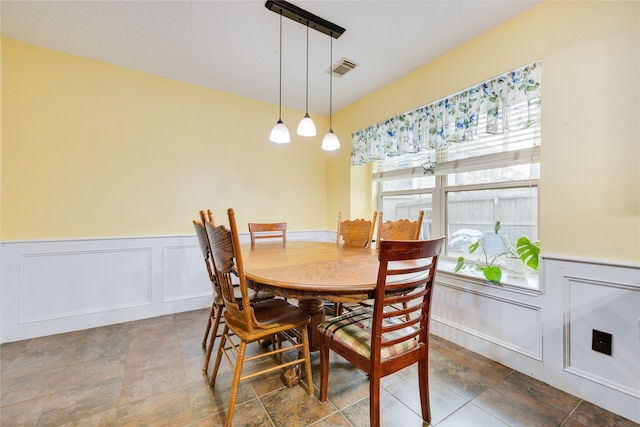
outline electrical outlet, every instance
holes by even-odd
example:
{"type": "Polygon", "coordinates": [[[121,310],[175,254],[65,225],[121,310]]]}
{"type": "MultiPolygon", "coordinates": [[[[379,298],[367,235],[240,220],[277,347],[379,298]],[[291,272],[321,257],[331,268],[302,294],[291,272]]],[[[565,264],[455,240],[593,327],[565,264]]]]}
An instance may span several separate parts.
{"type": "Polygon", "coordinates": [[[608,355],[612,356],[612,334],[600,331],[594,329],[592,332],[592,350],[608,355]]]}

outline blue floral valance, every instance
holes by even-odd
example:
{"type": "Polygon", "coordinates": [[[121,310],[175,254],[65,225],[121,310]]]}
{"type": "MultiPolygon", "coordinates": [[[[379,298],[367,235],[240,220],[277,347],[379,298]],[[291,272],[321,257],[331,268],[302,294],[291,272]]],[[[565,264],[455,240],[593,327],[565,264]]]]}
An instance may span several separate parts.
{"type": "Polygon", "coordinates": [[[354,132],[352,136],[352,146],[351,161],[354,166],[408,153],[414,153],[429,149],[434,149],[456,143],[470,141],[484,134],[498,134],[508,130],[522,129],[538,122],[540,118],[541,63],[537,62],[506,73],[450,96],[354,132]]]}

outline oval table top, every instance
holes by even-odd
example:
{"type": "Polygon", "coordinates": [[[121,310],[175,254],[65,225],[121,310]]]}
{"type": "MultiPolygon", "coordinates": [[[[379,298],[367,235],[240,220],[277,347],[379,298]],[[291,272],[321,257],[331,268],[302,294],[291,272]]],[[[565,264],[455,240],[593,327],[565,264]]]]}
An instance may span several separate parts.
{"type": "Polygon", "coordinates": [[[251,281],[281,289],[283,294],[325,298],[332,299],[341,295],[370,294],[375,290],[379,263],[376,249],[345,246],[330,242],[289,241],[284,244],[280,242],[255,244],[254,248],[247,244],[241,247],[244,268],[247,278],[251,281]]]}

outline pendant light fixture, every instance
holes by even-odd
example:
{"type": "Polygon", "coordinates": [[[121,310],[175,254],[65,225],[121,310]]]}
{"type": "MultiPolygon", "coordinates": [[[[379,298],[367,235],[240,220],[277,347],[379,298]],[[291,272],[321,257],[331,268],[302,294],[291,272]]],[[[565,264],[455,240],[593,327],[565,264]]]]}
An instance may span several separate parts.
{"type": "Polygon", "coordinates": [[[276,124],[272,129],[270,135],[270,141],[280,144],[286,143],[290,143],[290,135],[287,127],[283,122],[281,117],[282,103],[282,9],[280,12],[280,45],[279,54],[280,58],[279,71],[279,118],[276,124]]]}
{"type": "Polygon", "coordinates": [[[307,21],[306,30],[307,34],[306,35],[306,104],[305,115],[298,125],[297,130],[297,134],[301,136],[306,136],[308,137],[316,135],[316,128],[315,124],[309,115],[308,110],[308,77],[309,73],[308,69],[309,57],[309,21],[307,21]]]}
{"type": "Polygon", "coordinates": [[[322,149],[326,151],[331,151],[336,150],[340,148],[340,142],[338,138],[333,131],[332,126],[332,77],[333,73],[332,54],[332,44],[333,38],[330,34],[330,65],[329,69],[330,81],[330,89],[329,93],[330,97],[330,123],[329,130],[323,139],[322,144],[322,149]]]}
{"type": "MultiPolygon", "coordinates": [[[[287,18],[307,26],[307,53],[306,64],[307,68],[306,83],[306,108],[305,115],[297,129],[297,133],[302,136],[312,136],[316,135],[315,125],[310,117],[308,113],[308,75],[309,27],[330,36],[331,42],[330,61],[332,61],[332,38],[338,38],[345,32],[344,28],[326,20],[284,0],[267,0],[264,5],[267,9],[280,15],[280,100],[279,104],[280,112],[278,121],[271,132],[270,140],[279,143],[286,143],[290,142],[290,136],[288,130],[282,121],[281,117],[282,101],[282,19],[283,15],[287,18]]],[[[332,77],[333,71],[330,63],[330,123],[329,130],[322,142],[322,149],[328,151],[335,150],[340,148],[340,143],[332,128],[332,77]]]]}

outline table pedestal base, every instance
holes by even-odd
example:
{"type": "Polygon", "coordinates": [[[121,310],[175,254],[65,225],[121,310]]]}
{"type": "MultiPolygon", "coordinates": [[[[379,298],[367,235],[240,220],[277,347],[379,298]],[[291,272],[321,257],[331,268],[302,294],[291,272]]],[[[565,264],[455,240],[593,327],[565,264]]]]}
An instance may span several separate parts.
{"type": "Polygon", "coordinates": [[[308,326],[309,346],[311,351],[317,351],[319,348],[319,343],[317,326],[325,320],[324,300],[315,298],[300,299],[297,306],[311,316],[311,321],[308,326]]]}

